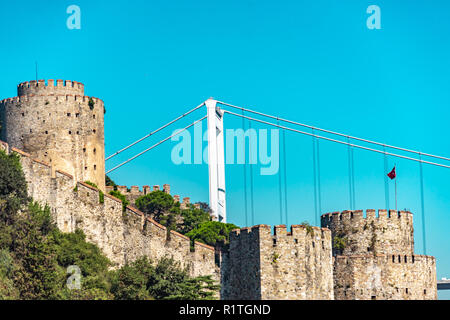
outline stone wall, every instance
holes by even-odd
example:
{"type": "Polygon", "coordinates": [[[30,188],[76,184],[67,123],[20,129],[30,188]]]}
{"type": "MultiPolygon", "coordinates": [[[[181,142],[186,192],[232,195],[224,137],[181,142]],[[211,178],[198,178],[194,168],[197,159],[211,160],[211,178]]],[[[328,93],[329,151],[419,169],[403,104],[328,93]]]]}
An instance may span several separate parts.
{"type": "Polygon", "coordinates": [[[192,276],[205,275],[213,275],[217,280],[218,272],[215,263],[215,253],[214,248],[197,242],[194,243],[194,252],[190,251],[190,239],[174,231],[168,233],[166,228],[149,218],[135,208],[128,207],[123,211],[121,201],[107,194],[101,198],[99,190],[82,182],[76,182],[73,176],[60,170],[56,170],[49,164],[33,158],[28,154],[15,148],[9,148],[7,143],[1,142],[2,149],[18,153],[21,157],[21,163],[28,185],[29,195],[42,204],[48,204],[51,208],[54,219],[58,227],[65,232],[72,232],[79,228],[86,234],[87,240],[99,246],[107,257],[118,266],[145,255],[152,259],[156,260],[165,256],[172,257],[188,268],[192,276]]]}
{"type": "Polygon", "coordinates": [[[321,219],[322,227],[327,227],[332,231],[334,263],[334,298],[339,300],[356,299],[399,299],[403,300],[432,299],[437,299],[436,268],[435,257],[414,255],[414,241],[413,216],[411,212],[390,210],[378,210],[378,217],[375,210],[368,209],[364,218],[362,210],[337,212],[322,215],[321,219]]]}
{"type": "Polygon", "coordinates": [[[412,213],[405,211],[398,212],[390,209],[389,213],[385,210],[378,210],[378,217],[375,210],[367,209],[365,218],[362,210],[335,212],[322,215],[321,220],[321,226],[331,229],[332,234],[332,238],[338,237],[344,240],[346,244],[343,250],[337,248],[333,248],[333,254],[349,255],[353,254],[362,255],[369,253],[384,254],[413,254],[414,250],[413,222],[412,213]]]}
{"type": "Polygon", "coordinates": [[[222,255],[222,299],[285,299],[292,300],[333,299],[333,272],[331,248],[331,233],[328,229],[295,225],[291,226],[291,230],[288,234],[285,225],[275,227],[273,236],[269,225],[260,225],[250,228],[231,231],[230,238],[229,250],[222,255]]]}
{"type": "Polygon", "coordinates": [[[105,157],[104,152],[104,104],[102,100],[84,95],[84,85],[78,82],[58,80],[48,80],[47,84],[44,80],[23,82],[18,85],[18,96],[0,101],[0,114],[1,132],[0,139],[8,142],[10,146],[24,151],[30,154],[35,158],[49,163],[60,169],[73,175],[77,181],[91,181],[104,190],[105,157]],[[94,102],[94,106],[89,106],[90,98],[94,102]]]}
{"type": "Polygon", "coordinates": [[[335,299],[340,300],[368,300],[372,299],[387,300],[437,300],[436,265],[434,257],[418,255],[379,255],[367,254],[369,255],[351,256],[339,256],[335,257],[335,266],[334,270],[335,286],[335,299]]]}
{"type": "MultiPolygon", "coordinates": [[[[148,194],[152,192],[151,187],[147,185],[142,187],[142,189],[138,186],[132,186],[129,188],[126,186],[116,186],[116,188],[121,194],[125,196],[132,206],[134,206],[136,200],[140,197],[148,194]]],[[[190,201],[190,197],[184,197],[181,205],[181,209],[189,207],[190,201]]],[[[162,190],[164,193],[170,194],[170,184],[164,184],[162,190]]],[[[108,194],[115,189],[113,186],[105,186],[106,192],[108,194]]],[[[153,191],[157,191],[161,190],[160,185],[153,185],[153,191]]],[[[175,202],[180,202],[180,195],[174,195],[173,198],[175,202]]],[[[193,204],[198,208],[199,208],[199,204],[193,204]]]]}

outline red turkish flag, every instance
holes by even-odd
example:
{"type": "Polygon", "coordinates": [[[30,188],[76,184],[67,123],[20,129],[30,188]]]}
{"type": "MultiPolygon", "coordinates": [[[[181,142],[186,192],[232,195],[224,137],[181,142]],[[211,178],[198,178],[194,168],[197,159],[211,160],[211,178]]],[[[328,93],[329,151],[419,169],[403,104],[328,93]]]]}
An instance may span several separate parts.
{"type": "Polygon", "coordinates": [[[394,167],[391,171],[391,172],[386,175],[391,179],[391,180],[395,178],[396,176],[395,165],[394,167]]]}

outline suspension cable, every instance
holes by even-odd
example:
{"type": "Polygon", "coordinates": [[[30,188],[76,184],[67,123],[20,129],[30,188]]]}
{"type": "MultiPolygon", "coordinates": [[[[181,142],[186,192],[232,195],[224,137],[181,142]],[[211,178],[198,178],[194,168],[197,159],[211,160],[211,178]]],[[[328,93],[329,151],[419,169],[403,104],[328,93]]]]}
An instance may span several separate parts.
{"type": "Polygon", "coordinates": [[[143,137],[139,139],[127,146],[123,148],[111,155],[104,159],[106,161],[126,150],[140,142],[144,140],[158,132],[186,116],[205,105],[205,101],[203,103],[194,108],[178,117],[159,128],[151,132],[143,137]]]}
{"type": "MultiPolygon", "coordinates": [[[[421,201],[422,221],[422,226],[423,246],[423,254],[425,255],[427,254],[426,249],[426,235],[425,216],[424,199],[423,180],[423,173],[422,162],[419,163],[420,167],[420,187],[421,201]]],[[[419,157],[421,160],[421,156],[419,153],[419,157]]]]}
{"type": "MultiPolygon", "coordinates": [[[[280,224],[283,224],[283,214],[282,197],[282,178],[281,173],[282,172],[278,171],[279,189],[279,200],[280,218],[280,224]]],[[[278,139],[278,144],[280,147],[280,136],[278,136],[279,140],[278,139]]],[[[277,119],[277,124],[279,124],[278,120],[277,119]]]]}
{"type": "Polygon", "coordinates": [[[285,132],[285,130],[283,130],[283,162],[284,182],[284,187],[285,201],[284,206],[285,204],[285,216],[286,226],[288,226],[288,209],[287,190],[287,179],[286,152],[285,132]]]}
{"type": "Polygon", "coordinates": [[[316,227],[318,224],[318,217],[319,215],[317,207],[317,190],[316,171],[316,138],[314,133],[314,129],[312,129],[312,133],[313,133],[312,137],[313,157],[313,172],[314,192],[314,204],[315,222],[316,227]]]}
{"type": "Polygon", "coordinates": [[[162,140],[148,148],[134,156],[123,162],[111,169],[106,172],[106,174],[107,174],[117,169],[122,166],[138,157],[147,152],[166,141],[186,130],[197,123],[200,122],[206,118],[208,117],[206,115],[198,120],[189,125],[182,129],[178,130],[178,131],[162,140]]]}
{"type": "MultiPolygon", "coordinates": [[[[248,212],[247,193],[247,167],[246,152],[245,143],[243,143],[244,164],[243,168],[244,174],[244,193],[245,219],[245,226],[247,227],[249,226],[248,221],[248,212]]],[[[242,124],[244,132],[245,132],[245,118],[242,118],[242,124]]],[[[242,110],[242,115],[244,115],[244,110],[242,110]]],[[[250,155],[250,150],[249,153],[250,155]]]]}
{"type": "Polygon", "coordinates": [[[419,154],[422,156],[432,157],[448,161],[450,161],[450,158],[435,155],[421,152],[409,149],[394,146],[366,139],[356,137],[320,128],[305,124],[281,118],[267,114],[245,108],[244,108],[223,102],[217,100],[217,103],[234,108],[247,111],[248,112],[262,116],[274,119],[279,119],[280,121],[309,128],[328,133],[344,137],[348,137],[352,139],[352,140],[356,140],[385,147],[399,150],[412,153],[419,154]]]}
{"type": "Polygon", "coordinates": [[[388,213],[390,208],[389,189],[389,184],[388,177],[386,173],[388,172],[388,159],[385,151],[385,147],[383,147],[384,155],[384,171],[383,173],[385,185],[385,197],[386,209],[388,213]]]}
{"type": "Polygon", "coordinates": [[[410,160],[414,161],[442,167],[446,168],[450,168],[450,166],[424,160],[420,160],[413,158],[397,154],[382,151],[375,149],[353,144],[338,140],[322,136],[316,135],[302,131],[287,127],[279,125],[258,119],[240,115],[233,112],[227,110],[223,110],[223,112],[240,117],[243,117],[250,120],[270,125],[276,127],[285,129],[291,131],[310,136],[314,136],[317,138],[334,142],[346,145],[349,145],[353,147],[362,149],[388,155],[396,157],[410,160]]]}

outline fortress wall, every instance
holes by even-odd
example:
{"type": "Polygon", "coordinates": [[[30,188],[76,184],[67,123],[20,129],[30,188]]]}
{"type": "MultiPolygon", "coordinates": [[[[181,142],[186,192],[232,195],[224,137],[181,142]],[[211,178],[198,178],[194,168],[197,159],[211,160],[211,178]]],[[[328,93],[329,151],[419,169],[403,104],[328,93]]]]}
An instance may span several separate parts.
{"type": "MultiPolygon", "coordinates": [[[[127,207],[124,212],[121,201],[105,193],[102,202],[99,190],[82,182],[75,182],[74,176],[59,170],[54,170],[50,164],[34,159],[28,154],[12,147],[10,151],[17,152],[21,157],[21,163],[28,185],[29,195],[43,205],[48,204],[51,208],[52,214],[59,229],[65,232],[73,232],[78,228],[84,231],[88,241],[97,244],[107,257],[118,266],[125,264],[145,255],[154,261],[163,257],[172,257],[184,267],[188,267],[190,274],[194,276],[205,275],[213,275],[217,280],[218,274],[215,263],[214,248],[197,242],[194,245],[194,252],[190,248],[190,239],[172,230],[169,237],[165,227],[149,218],[145,218],[143,213],[132,207],[127,207]]],[[[1,142],[0,146],[5,150],[9,149],[8,144],[1,142]]]]}
{"type": "Polygon", "coordinates": [[[362,210],[335,212],[322,215],[321,220],[321,225],[331,230],[333,240],[336,236],[345,239],[346,244],[344,249],[333,248],[333,255],[363,255],[368,253],[383,254],[407,254],[411,255],[414,253],[413,220],[413,216],[411,212],[390,210],[388,213],[386,210],[378,210],[378,217],[375,210],[367,209],[365,218],[362,210]]]}
{"type": "Polygon", "coordinates": [[[223,260],[224,270],[223,283],[223,299],[287,299],[291,300],[326,299],[333,299],[333,288],[331,244],[331,233],[328,229],[295,225],[291,227],[291,232],[287,232],[286,226],[276,226],[272,236],[270,226],[260,225],[252,228],[246,228],[233,231],[230,236],[230,248],[223,260]],[[245,277],[246,281],[242,281],[245,277]]]}
{"type": "Polygon", "coordinates": [[[380,300],[384,299],[389,300],[437,300],[436,267],[435,258],[430,256],[414,255],[370,255],[350,256],[336,256],[334,263],[335,293],[336,300],[366,300],[375,299],[380,300]]]}

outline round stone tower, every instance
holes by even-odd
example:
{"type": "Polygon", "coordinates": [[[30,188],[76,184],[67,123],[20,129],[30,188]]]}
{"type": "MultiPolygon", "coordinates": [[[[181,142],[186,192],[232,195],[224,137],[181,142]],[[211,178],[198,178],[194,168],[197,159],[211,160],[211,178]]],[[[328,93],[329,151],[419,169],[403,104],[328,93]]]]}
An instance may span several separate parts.
{"type": "Polygon", "coordinates": [[[29,153],[35,158],[48,163],[58,169],[72,174],[77,181],[90,181],[96,184],[101,190],[105,189],[104,122],[104,104],[102,100],[84,95],[84,84],[73,81],[53,80],[40,80],[22,83],[18,85],[18,96],[0,101],[0,124],[1,132],[0,139],[6,141],[11,146],[29,153]]]}

